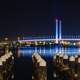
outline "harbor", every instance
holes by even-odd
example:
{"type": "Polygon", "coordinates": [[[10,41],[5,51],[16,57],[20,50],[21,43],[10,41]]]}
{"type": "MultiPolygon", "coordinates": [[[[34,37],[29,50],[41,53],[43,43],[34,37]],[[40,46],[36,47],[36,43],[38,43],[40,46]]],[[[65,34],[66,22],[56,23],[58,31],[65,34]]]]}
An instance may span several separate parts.
{"type": "Polygon", "coordinates": [[[7,0],[5,1],[1,0],[0,9],[0,80],[80,80],[80,2],[79,2],[76,0],[31,0],[7,0]]]}
{"type": "MultiPolygon", "coordinates": [[[[39,79],[44,80],[79,80],[80,74],[79,70],[80,64],[80,54],[79,56],[80,47],[76,46],[78,47],[69,46],[65,47],[60,46],[62,47],[58,46],[46,47],[39,46],[35,48],[36,47],[32,47],[29,46],[25,47],[21,47],[17,48],[19,49],[19,57],[18,64],[21,60],[22,63],[20,64],[25,66],[21,66],[22,68],[26,67],[26,69],[23,69],[23,71],[29,69],[29,68],[32,69],[32,80],[41,80],[39,79]],[[28,66],[32,65],[31,66],[31,67],[28,66]],[[21,54],[21,59],[20,57],[21,54]],[[57,50],[57,54],[56,52],[57,50]],[[41,65],[42,63],[42,67],[41,65]],[[28,63],[25,63],[26,62],[28,63]],[[41,75],[42,74],[44,75],[41,75]]],[[[24,79],[26,78],[27,74],[24,73],[26,72],[23,72],[24,74],[25,75],[21,74],[25,77],[24,79]]],[[[16,76],[20,79],[24,77],[21,76],[16,76]]],[[[29,73],[28,76],[30,76],[29,73]]]]}
{"type": "Polygon", "coordinates": [[[10,48],[9,46],[2,47],[4,48],[0,50],[1,54],[2,52],[0,59],[0,69],[1,71],[0,76],[1,80],[22,80],[22,79],[26,80],[28,78],[30,80],[32,76],[32,80],[79,80],[80,78],[80,47],[78,46],[65,46],[65,47],[61,45],[52,45],[51,43],[51,46],[26,46],[22,47],[24,46],[19,46],[14,48],[10,48]]]}

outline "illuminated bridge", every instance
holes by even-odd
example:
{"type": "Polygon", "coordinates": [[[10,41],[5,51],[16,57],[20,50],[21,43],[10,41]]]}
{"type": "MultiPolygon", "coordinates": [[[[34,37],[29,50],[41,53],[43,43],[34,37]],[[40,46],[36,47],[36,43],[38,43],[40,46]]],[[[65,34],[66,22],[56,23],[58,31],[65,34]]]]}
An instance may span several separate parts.
{"type": "Polygon", "coordinates": [[[80,36],[79,35],[73,36],[62,36],[61,25],[61,20],[56,19],[56,31],[55,29],[56,33],[55,31],[55,36],[51,36],[37,37],[23,37],[23,39],[21,40],[17,40],[20,42],[29,42],[42,41],[55,41],[55,43],[57,43],[61,41],[80,41],[80,36]]]}
{"type": "MultiPolygon", "coordinates": [[[[19,40],[19,42],[27,42],[32,41],[30,42],[35,41],[56,41],[56,39],[32,39],[30,40],[19,40]]],[[[80,41],[80,39],[63,39],[59,40],[58,38],[58,41],[80,41]]]]}

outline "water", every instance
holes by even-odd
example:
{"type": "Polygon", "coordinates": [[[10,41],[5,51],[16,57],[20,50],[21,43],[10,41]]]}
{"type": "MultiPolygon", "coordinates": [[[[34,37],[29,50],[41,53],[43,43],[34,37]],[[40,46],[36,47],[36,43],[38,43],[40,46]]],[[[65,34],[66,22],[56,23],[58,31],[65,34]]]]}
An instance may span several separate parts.
{"type": "Polygon", "coordinates": [[[57,46],[43,47],[31,47],[27,46],[29,47],[19,47],[19,52],[18,50],[19,54],[20,54],[24,56],[29,56],[29,57],[35,52],[36,52],[43,56],[47,57],[51,57],[55,54],[57,53],[61,53],[71,55],[76,55],[80,54],[80,47],[71,46],[67,47],[57,46]]]}
{"type": "MultiPolygon", "coordinates": [[[[28,47],[20,47],[17,49],[17,53],[16,66],[16,80],[26,80],[32,78],[32,61],[31,56],[34,52],[38,52],[42,57],[44,57],[47,62],[49,62],[52,58],[53,55],[57,53],[61,53],[71,55],[75,55],[80,54],[80,47],[70,46],[66,47],[60,46],[56,46],[42,47],[38,46],[40,47],[32,47],[26,46],[28,47]]],[[[51,73],[52,70],[47,71],[50,73],[51,73]]]]}

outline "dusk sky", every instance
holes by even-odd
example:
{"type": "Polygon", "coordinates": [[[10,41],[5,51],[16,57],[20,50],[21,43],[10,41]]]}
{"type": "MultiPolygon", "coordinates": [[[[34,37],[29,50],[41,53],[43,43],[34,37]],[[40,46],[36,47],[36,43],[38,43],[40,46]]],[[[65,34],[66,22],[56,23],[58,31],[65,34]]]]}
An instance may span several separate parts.
{"type": "Polygon", "coordinates": [[[62,21],[62,25],[63,35],[80,34],[80,2],[77,2],[77,0],[73,1],[74,0],[24,0],[26,1],[22,0],[18,0],[14,1],[15,0],[11,0],[4,2],[0,2],[0,33],[1,35],[6,34],[10,35],[11,36],[15,36],[17,34],[24,34],[25,36],[44,35],[54,35],[55,27],[55,18],[57,17],[61,19],[62,21]]]}

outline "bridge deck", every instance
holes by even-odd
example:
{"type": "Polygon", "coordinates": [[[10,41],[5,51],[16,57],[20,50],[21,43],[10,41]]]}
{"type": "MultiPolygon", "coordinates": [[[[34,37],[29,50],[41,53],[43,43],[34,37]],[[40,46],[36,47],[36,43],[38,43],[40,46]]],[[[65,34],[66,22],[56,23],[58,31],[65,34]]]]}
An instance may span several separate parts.
{"type": "MultiPolygon", "coordinates": [[[[27,40],[19,40],[19,42],[32,41],[56,41],[56,39],[31,39],[27,40]]],[[[73,38],[70,39],[71,38],[66,39],[58,39],[59,42],[60,40],[63,41],[80,41],[80,37],[79,39],[73,38]]]]}

